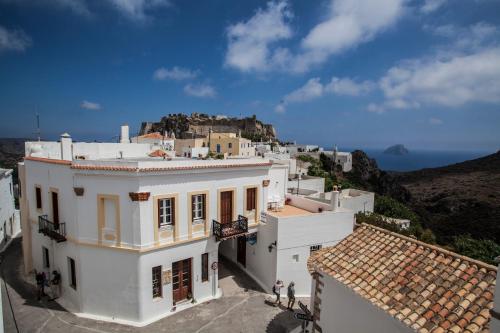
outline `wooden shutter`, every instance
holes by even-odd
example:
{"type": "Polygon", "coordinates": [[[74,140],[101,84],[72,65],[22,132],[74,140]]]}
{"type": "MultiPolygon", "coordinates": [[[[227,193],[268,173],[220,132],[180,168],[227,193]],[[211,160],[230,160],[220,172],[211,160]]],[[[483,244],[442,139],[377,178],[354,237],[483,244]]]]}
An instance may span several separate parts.
{"type": "Polygon", "coordinates": [[[41,189],[42,188],[37,187],[35,188],[36,194],[36,205],[37,209],[41,209],[42,207],[41,189]]]}
{"type": "Polygon", "coordinates": [[[208,253],[204,253],[203,255],[202,253],[202,282],[208,281],[208,253]]]}
{"type": "Polygon", "coordinates": [[[247,191],[247,198],[246,209],[248,210],[252,210],[256,208],[256,188],[248,188],[247,191]]]}
{"type": "Polygon", "coordinates": [[[191,222],[193,222],[195,217],[194,215],[195,205],[195,195],[191,195],[191,222]]]}
{"type": "Polygon", "coordinates": [[[171,214],[172,224],[174,227],[176,220],[176,218],[175,213],[176,215],[175,208],[175,198],[170,198],[171,210],[171,214]]]}
{"type": "Polygon", "coordinates": [[[157,224],[158,228],[160,228],[161,222],[161,200],[163,199],[158,199],[157,202],[157,211],[158,209],[157,216],[157,224]]]}
{"type": "Polygon", "coordinates": [[[206,194],[202,194],[203,206],[203,219],[206,220],[206,212],[207,208],[206,199],[206,194]]]}

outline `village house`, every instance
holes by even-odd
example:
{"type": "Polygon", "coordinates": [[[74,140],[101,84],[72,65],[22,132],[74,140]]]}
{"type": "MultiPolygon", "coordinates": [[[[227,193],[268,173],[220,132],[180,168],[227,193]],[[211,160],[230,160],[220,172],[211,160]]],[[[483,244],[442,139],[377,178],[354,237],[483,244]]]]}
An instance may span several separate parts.
{"type": "Polygon", "coordinates": [[[469,332],[499,332],[498,295],[493,309],[495,287],[497,276],[497,268],[479,261],[371,225],[363,224],[350,235],[335,246],[323,249],[314,253],[308,260],[308,268],[313,277],[311,296],[313,322],[311,332],[385,332],[389,333],[404,332],[469,332]]]}
{"type": "Polygon", "coordinates": [[[19,211],[15,209],[14,198],[15,190],[12,177],[13,170],[0,168],[0,250],[4,247],[11,238],[16,236],[20,231],[20,224],[19,211]]]}
{"type": "Polygon", "coordinates": [[[241,137],[241,135],[233,133],[211,133],[207,138],[209,146],[211,152],[217,154],[221,154],[227,157],[251,157],[256,156],[256,151],[255,147],[251,145],[251,140],[241,137]]]}
{"type": "Polygon", "coordinates": [[[339,192],[332,193],[330,203],[319,202],[287,193],[288,165],[257,157],[216,160],[208,160],[155,156],[157,145],[147,143],[129,143],[126,137],[119,143],[95,143],[73,142],[69,135],[64,134],[59,142],[27,142],[25,161],[19,164],[19,176],[22,192],[20,199],[23,234],[23,250],[26,273],[44,271],[49,278],[55,269],[62,275],[60,304],[80,316],[142,326],[188,307],[221,296],[218,284],[218,261],[221,256],[233,261],[248,273],[265,291],[270,292],[276,279],[295,282],[297,296],[306,296],[310,293],[311,279],[306,266],[308,256],[322,247],[334,245],[352,232],[357,211],[341,201],[339,192]]]}

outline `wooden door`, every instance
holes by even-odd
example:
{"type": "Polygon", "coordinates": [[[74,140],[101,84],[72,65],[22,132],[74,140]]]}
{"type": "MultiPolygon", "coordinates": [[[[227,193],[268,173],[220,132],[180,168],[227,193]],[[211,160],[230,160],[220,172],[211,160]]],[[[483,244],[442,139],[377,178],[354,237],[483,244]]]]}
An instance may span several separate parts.
{"type": "Polygon", "coordinates": [[[245,267],[246,267],[246,236],[241,236],[237,238],[237,261],[245,267]]]}
{"type": "Polygon", "coordinates": [[[233,217],[232,215],[233,211],[232,192],[233,191],[223,191],[225,192],[221,192],[220,213],[221,223],[228,223],[232,222],[233,217]]]}
{"type": "Polygon", "coordinates": [[[58,199],[58,193],[56,192],[51,192],[52,200],[52,213],[54,226],[58,225],[59,223],[59,218],[58,199]]]}
{"type": "Polygon", "coordinates": [[[187,299],[189,295],[192,291],[191,282],[191,258],[176,262],[172,264],[172,272],[173,294],[173,298],[174,302],[178,302],[187,299]]]}

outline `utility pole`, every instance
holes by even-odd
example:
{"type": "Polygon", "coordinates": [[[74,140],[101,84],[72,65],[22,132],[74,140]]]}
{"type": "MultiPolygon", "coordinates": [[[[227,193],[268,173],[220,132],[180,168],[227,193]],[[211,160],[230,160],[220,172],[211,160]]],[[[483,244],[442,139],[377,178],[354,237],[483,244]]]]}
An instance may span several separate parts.
{"type": "Polygon", "coordinates": [[[41,134],[39,118],[39,114],[40,113],[36,112],[36,121],[37,131],[36,129],[37,139],[39,141],[41,141],[41,134]]]}

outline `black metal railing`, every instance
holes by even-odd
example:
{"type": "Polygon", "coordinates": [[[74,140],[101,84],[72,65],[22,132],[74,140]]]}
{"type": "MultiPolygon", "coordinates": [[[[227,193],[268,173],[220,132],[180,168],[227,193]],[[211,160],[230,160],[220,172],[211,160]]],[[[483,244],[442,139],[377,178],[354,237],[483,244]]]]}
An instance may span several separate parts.
{"type": "Polygon", "coordinates": [[[227,223],[221,223],[213,219],[213,233],[217,241],[233,237],[238,235],[248,233],[248,219],[242,215],[238,215],[238,220],[227,223]]]}
{"type": "Polygon", "coordinates": [[[64,223],[55,223],[49,220],[47,215],[41,215],[38,219],[39,232],[57,241],[57,242],[61,242],[66,241],[66,232],[65,228],[66,224],[64,223]]]}

